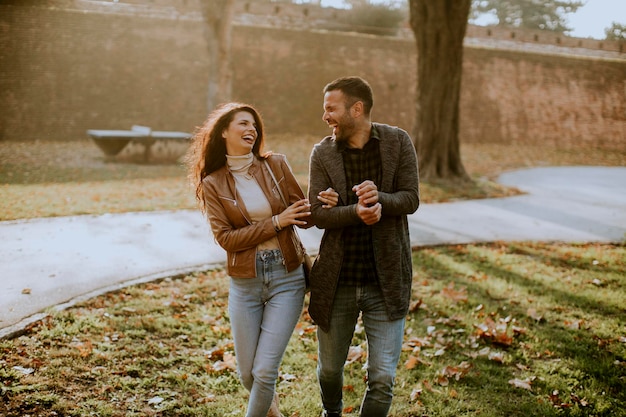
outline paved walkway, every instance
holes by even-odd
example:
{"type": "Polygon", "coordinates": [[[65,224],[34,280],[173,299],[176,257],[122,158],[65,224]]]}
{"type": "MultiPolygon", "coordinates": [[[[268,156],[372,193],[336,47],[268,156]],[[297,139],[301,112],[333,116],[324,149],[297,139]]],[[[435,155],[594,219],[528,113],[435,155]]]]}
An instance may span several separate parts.
{"type": "MultiPolygon", "coordinates": [[[[20,332],[25,326],[45,316],[49,308],[65,308],[82,300],[129,285],[221,265],[225,260],[225,252],[213,241],[209,227],[199,211],[180,211],[132,213],[96,216],[79,216],[0,222],[0,338],[9,337],[20,332]]],[[[409,219],[412,244],[416,247],[432,245],[495,241],[508,241],[623,242],[626,237],[626,167],[561,167],[557,168],[537,168],[506,173],[498,179],[499,183],[517,187],[529,194],[507,198],[464,201],[451,203],[422,205],[409,219]]],[[[320,229],[313,228],[299,233],[310,253],[316,253],[322,233],[320,229]]]]}

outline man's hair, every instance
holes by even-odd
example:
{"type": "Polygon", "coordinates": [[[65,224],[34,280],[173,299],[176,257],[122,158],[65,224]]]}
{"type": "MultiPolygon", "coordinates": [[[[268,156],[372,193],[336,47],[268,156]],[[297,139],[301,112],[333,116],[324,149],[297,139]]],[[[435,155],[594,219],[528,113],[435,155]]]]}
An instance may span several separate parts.
{"type": "Polygon", "coordinates": [[[363,103],[364,111],[365,115],[369,116],[373,105],[373,95],[371,87],[368,82],[361,78],[356,76],[351,76],[349,77],[342,77],[335,80],[325,86],[323,92],[324,94],[330,91],[339,90],[345,95],[347,100],[345,104],[347,109],[351,107],[355,102],[360,101],[363,103]]]}

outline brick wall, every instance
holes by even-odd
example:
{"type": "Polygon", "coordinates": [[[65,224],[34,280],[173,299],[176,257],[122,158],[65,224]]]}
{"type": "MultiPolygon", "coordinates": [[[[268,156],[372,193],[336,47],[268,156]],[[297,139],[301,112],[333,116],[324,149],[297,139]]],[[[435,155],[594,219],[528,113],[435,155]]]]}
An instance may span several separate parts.
{"type": "MultiPolygon", "coordinates": [[[[191,131],[202,122],[207,112],[206,101],[208,56],[202,33],[202,23],[195,15],[157,14],[141,16],[80,9],[22,5],[17,2],[5,2],[0,10],[0,139],[84,139],[86,129],[127,129],[133,124],[149,125],[154,129],[191,131]]],[[[461,108],[461,141],[525,142],[548,141],[565,146],[571,141],[587,141],[592,145],[623,149],[626,144],[626,59],[573,57],[467,45],[465,53],[461,108]]],[[[252,103],[260,108],[270,132],[281,132],[324,134],[329,131],[321,120],[322,99],[321,90],[327,82],[340,75],[357,74],[371,81],[375,95],[374,119],[400,126],[410,131],[414,114],[415,69],[416,55],[412,39],[371,36],[347,33],[264,27],[238,24],[233,28],[234,80],[234,99],[252,103]]]]}

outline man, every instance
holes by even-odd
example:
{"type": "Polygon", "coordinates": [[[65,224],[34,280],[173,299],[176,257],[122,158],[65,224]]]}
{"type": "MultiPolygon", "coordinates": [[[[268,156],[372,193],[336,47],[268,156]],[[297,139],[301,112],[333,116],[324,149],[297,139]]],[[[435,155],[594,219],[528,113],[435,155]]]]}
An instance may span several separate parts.
{"type": "Polygon", "coordinates": [[[324,88],[324,108],[323,119],[332,129],[332,135],[315,145],[310,158],[309,195],[313,222],[324,231],[321,247],[310,274],[311,294],[309,312],[318,327],[318,377],[324,409],[322,415],[328,417],[341,416],[342,408],[343,369],[359,315],[361,315],[368,342],[367,389],[361,405],[360,417],[386,417],[392,402],[394,380],[403,340],[404,320],[409,308],[412,275],[411,252],[407,216],[417,210],[419,203],[418,171],[416,152],[408,134],[397,127],[371,122],[370,115],[373,104],[372,89],[366,81],[358,77],[345,77],[333,81],[324,88]]]}

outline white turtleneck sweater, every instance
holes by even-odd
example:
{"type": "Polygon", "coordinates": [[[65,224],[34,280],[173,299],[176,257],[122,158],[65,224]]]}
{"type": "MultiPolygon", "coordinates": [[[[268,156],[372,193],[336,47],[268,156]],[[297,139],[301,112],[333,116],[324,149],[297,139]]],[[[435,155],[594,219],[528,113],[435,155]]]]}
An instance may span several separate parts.
{"type": "MultiPolygon", "coordinates": [[[[226,155],[228,168],[235,178],[236,190],[243,202],[253,224],[271,217],[272,215],[271,207],[263,191],[253,176],[248,173],[253,161],[254,155],[251,153],[241,156],[234,156],[226,155]]],[[[279,249],[277,237],[274,237],[269,240],[262,243],[257,246],[257,250],[279,249]]]]}

